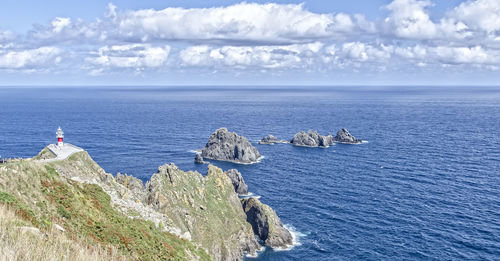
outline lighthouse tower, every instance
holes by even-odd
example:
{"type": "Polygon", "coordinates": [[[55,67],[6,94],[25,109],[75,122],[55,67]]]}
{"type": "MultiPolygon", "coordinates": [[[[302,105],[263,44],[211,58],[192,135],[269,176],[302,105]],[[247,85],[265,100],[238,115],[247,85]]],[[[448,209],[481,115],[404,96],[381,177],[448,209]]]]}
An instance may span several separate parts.
{"type": "Polygon", "coordinates": [[[64,133],[61,128],[60,126],[57,130],[56,135],[58,143],[57,144],[59,148],[62,148],[64,144],[63,143],[64,133]]]}

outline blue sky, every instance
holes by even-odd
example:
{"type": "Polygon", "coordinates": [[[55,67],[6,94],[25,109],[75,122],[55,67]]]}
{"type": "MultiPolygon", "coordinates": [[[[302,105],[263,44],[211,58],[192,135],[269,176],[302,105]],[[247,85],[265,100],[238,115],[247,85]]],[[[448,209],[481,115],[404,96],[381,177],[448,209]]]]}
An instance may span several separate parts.
{"type": "Polygon", "coordinates": [[[87,1],[7,1],[2,2],[0,10],[0,85],[130,85],[255,84],[368,85],[498,85],[500,78],[500,0],[439,1],[421,0],[279,1],[135,1],[104,2],[95,0],[87,1]]]}

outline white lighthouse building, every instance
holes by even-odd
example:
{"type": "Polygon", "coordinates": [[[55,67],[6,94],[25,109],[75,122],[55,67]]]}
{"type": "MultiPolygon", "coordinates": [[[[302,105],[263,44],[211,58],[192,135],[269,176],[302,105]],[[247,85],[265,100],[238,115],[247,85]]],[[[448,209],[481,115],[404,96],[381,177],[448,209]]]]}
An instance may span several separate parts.
{"type": "Polygon", "coordinates": [[[64,136],[64,132],[62,130],[60,126],[57,130],[56,134],[57,140],[57,144],[59,148],[62,148],[64,145],[63,140],[64,136]]]}

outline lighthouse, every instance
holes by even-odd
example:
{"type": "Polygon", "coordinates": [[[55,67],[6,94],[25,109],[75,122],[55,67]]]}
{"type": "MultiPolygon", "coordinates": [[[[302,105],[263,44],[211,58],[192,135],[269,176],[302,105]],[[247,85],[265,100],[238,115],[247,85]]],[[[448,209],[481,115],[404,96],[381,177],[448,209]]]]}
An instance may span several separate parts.
{"type": "Polygon", "coordinates": [[[64,144],[63,143],[64,133],[61,128],[60,126],[57,130],[56,135],[58,143],[57,144],[59,148],[62,148],[64,144]]]}

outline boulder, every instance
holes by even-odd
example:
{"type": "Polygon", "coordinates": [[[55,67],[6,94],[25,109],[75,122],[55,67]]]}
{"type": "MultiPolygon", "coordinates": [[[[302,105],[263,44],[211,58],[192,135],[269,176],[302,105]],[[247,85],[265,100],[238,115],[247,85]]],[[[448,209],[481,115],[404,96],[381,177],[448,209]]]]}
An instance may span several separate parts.
{"type": "Polygon", "coordinates": [[[248,194],[248,187],[245,183],[243,178],[241,174],[238,170],[234,169],[231,169],[224,172],[224,174],[225,174],[230,178],[234,188],[235,192],[239,194],[239,195],[243,195],[248,194]]]}
{"type": "Polygon", "coordinates": [[[249,142],[247,138],[240,136],[233,132],[229,132],[226,128],[220,128],[211,134],[207,143],[202,150],[201,157],[215,160],[228,161],[247,164],[257,162],[261,157],[259,151],[249,142]]]}
{"type": "Polygon", "coordinates": [[[339,143],[354,144],[358,144],[362,142],[362,140],[355,138],[352,134],[351,135],[347,129],[343,128],[344,129],[339,130],[336,135],[334,139],[334,141],[339,143]]]}
{"type": "Polygon", "coordinates": [[[140,179],[134,177],[126,174],[117,173],[115,179],[117,183],[121,184],[128,189],[132,190],[136,189],[141,190],[144,188],[143,183],[140,179]]]}
{"type": "Polygon", "coordinates": [[[202,164],[206,163],[200,153],[196,153],[194,161],[195,163],[202,164]]]}
{"type": "Polygon", "coordinates": [[[332,135],[324,136],[320,135],[317,131],[312,132],[314,131],[309,130],[308,132],[301,131],[301,132],[295,134],[293,138],[290,142],[291,143],[296,146],[318,147],[328,147],[333,144],[334,140],[333,136],[332,135]]]}
{"type": "Polygon", "coordinates": [[[259,141],[259,144],[267,144],[284,143],[288,143],[288,141],[283,140],[279,140],[279,139],[272,135],[269,135],[263,138],[259,141]]]}
{"type": "Polygon", "coordinates": [[[262,203],[257,198],[249,198],[247,199],[242,199],[242,206],[247,216],[247,220],[252,226],[254,232],[265,244],[267,246],[274,248],[286,248],[293,244],[293,238],[290,232],[284,227],[276,213],[272,208],[262,203]]]}

